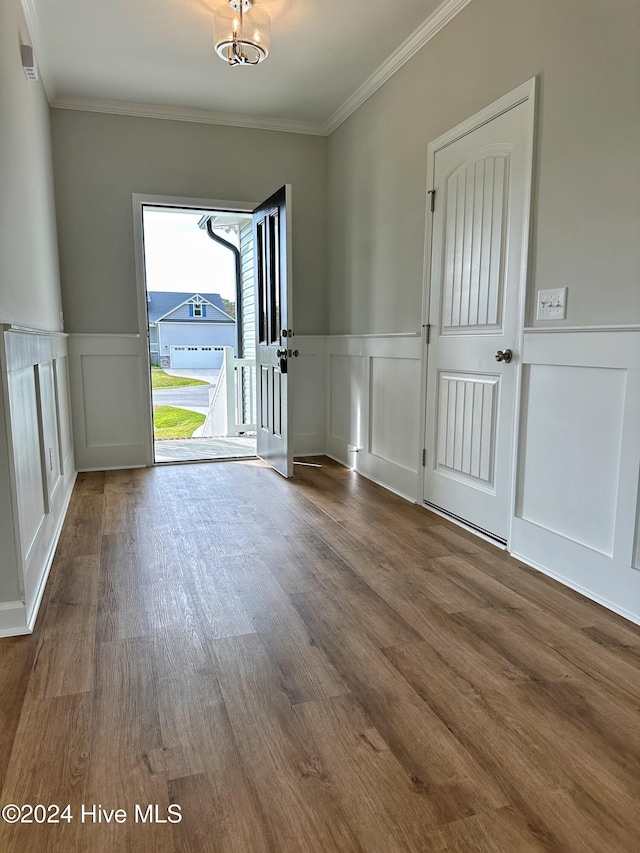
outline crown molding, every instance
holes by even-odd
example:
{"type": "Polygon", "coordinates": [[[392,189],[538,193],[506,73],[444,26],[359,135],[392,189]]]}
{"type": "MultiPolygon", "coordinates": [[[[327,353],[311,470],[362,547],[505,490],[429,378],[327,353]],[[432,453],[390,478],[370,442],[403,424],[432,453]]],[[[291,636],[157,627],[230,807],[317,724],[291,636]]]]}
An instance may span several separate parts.
{"type": "Polygon", "coordinates": [[[21,5],[23,12],[30,34],[33,39],[34,32],[39,28],[37,12],[33,0],[21,0],[21,5]]]}
{"type": "Polygon", "coordinates": [[[472,0],[446,0],[423,23],[344,103],[329,119],[324,126],[326,134],[330,135],[407,62],[469,4],[472,0]]]}
{"type": "MultiPolygon", "coordinates": [[[[34,1],[35,0],[21,0],[21,5],[23,13],[32,41],[39,41],[39,34],[40,28],[38,16],[34,1]]],[[[36,47],[35,43],[33,46],[36,47]]]]}
{"type": "Polygon", "coordinates": [[[322,124],[249,115],[179,107],[164,106],[105,99],[70,96],[55,96],[51,102],[52,108],[159,119],[197,123],[210,124],[324,136],[327,132],[322,124]]]}

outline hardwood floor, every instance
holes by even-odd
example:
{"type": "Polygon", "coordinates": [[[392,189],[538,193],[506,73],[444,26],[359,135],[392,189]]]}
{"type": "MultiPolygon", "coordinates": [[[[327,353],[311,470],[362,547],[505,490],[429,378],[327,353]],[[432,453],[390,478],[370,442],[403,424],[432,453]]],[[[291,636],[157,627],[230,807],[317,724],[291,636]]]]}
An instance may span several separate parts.
{"type": "Polygon", "coordinates": [[[640,630],[439,518],[396,497],[324,458],[296,466],[296,480],[288,483],[256,461],[79,475],[34,635],[0,641],[0,804],[70,804],[73,821],[46,825],[0,824],[0,851],[95,851],[257,853],[453,851],[565,851],[609,853],[640,850],[640,630]],[[135,822],[135,806],[155,805],[164,820],[171,804],[182,807],[181,823],[135,822]],[[102,821],[81,820],[81,806],[100,805],[102,821]],[[111,809],[125,809],[126,823],[106,822],[111,809]]]}

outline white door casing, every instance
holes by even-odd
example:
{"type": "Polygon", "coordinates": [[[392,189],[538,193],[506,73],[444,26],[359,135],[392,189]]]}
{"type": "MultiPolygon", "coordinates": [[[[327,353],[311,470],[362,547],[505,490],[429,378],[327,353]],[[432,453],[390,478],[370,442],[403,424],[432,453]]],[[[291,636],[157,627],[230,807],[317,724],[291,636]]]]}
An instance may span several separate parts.
{"type": "Polygon", "coordinates": [[[436,190],[427,273],[428,293],[426,322],[430,327],[426,374],[425,460],[423,501],[506,544],[508,542],[513,511],[520,362],[526,284],[532,161],[535,81],[531,81],[429,146],[429,186],[436,190]],[[496,361],[497,352],[513,351],[512,361],[496,361]]]}
{"type": "Polygon", "coordinates": [[[291,441],[291,418],[288,395],[288,371],[296,351],[291,340],[292,293],[291,260],[291,187],[287,184],[255,209],[253,216],[256,293],[256,370],[257,414],[257,455],[285,477],[293,477],[293,453],[291,441]]]}

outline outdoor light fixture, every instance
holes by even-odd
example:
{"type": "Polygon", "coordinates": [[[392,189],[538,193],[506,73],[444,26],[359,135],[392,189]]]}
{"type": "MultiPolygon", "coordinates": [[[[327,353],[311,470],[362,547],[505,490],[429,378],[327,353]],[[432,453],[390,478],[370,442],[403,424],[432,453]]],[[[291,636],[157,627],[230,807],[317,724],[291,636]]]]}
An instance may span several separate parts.
{"type": "Polygon", "coordinates": [[[215,49],[219,56],[231,66],[240,65],[256,65],[266,59],[269,53],[270,35],[270,19],[266,12],[255,8],[254,0],[228,0],[228,5],[219,8],[215,16],[215,49]]]}

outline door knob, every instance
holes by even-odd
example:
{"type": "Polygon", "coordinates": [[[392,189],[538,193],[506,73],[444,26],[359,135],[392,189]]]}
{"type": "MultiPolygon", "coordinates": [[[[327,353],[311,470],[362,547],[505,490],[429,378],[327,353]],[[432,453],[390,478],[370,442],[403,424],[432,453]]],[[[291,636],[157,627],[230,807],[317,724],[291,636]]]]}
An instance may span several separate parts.
{"type": "Polygon", "coordinates": [[[511,349],[506,349],[504,350],[498,350],[495,356],[496,361],[500,362],[511,363],[513,356],[511,349]]]}
{"type": "Polygon", "coordinates": [[[288,354],[288,353],[287,349],[278,349],[276,352],[276,356],[277,358],[286,359],[288,354]]]}

